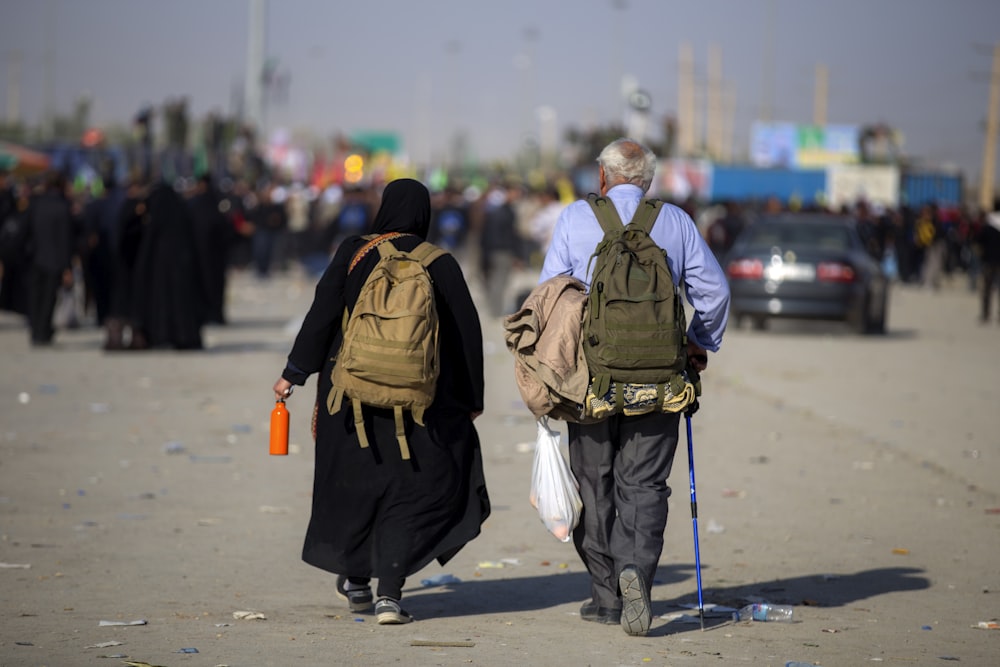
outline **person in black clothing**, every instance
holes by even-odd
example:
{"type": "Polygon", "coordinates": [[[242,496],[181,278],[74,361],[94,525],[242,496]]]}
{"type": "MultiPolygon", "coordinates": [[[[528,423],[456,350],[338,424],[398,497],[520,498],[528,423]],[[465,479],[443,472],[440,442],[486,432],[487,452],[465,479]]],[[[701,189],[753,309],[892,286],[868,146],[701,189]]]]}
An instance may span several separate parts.
{"type": "Polygon", "coordinates": [[[10,174],[6,171],[0,168],[0,309],[24,315],[28,314],[27,280],[28,266],[26,256],[26,240],[27,236],[25,212],[26,202],[22,197],[20,200],[14,189],[8,181],[10,174]]]}
{"type": "Polygon", "coordinates": [[[118,222],[125,199],[125,191],[118,184],[114,176],[110,175],[103,178],[103,193],[87,205],[84,211],[84,230],[86,241],[87,260],[86,264],[87,280],[93,298],[98,326],[105,326],[111,310],[111,303],[117,263],[118,229],[118,222]]]}
{"type": "Polygon", "coordinates": [[[201,328],[205,321],[205,285],[191,211],[182,197],[168,184],[161,182],[153,187],[145,201],[140,220],[140,232],[136,249],[131,298],[131,314],[133,322],[133,347],[171,348],[185,350],[202,348],[201,328]]]}
{"type": "Polygon", "coordinates": [[[449,188],[442,194],[440,199],[441,205],[433,212],[428,240],[437,245],[459,255],[464,248],[465,242],[469,227],[468,211],[461,192],[453,188],[449,188]]]}
{"type": "Polygon", "coordinates": [[[507,312],[505,299],[512,272],[523,262],[524,248],[518,229],[518,223],[515,204],[521,196],[521,190],[519,186],[512,184],[504,188],[496,188],[488,194],[481,233],[481,259],[486,288],[487,301],[491,316],[498,318],[504,316],[507,312]]]}
{"type": "Polygon", "coordinates": [[[708,230],[707,239],[709,246],[717,260],[721,261],[722,257],[727,253],[746,225],[746,221],[741,213],[739,204],[734,201],[725,201],[725,214],[711,225],[708,230]]]}
{"type": "Polygon", "coordinates": [[[321,241],[324,252],[331,254],[335,252],[340,243],[350,236],[362,235],[366,233],[372,218],[371,208],[368,202],[369,194],[366,189],[359,187],[354,187],[346,190],[344,194],[344,199],[337,214],[321,232],[321,241]]]}
{"type": "MultiPolygon", "coordinates": [[[[406,623],[412,619],[399,605],[405,579],[436,559],[443,565],[477,534],[490,511],[478,437],[473,420],[484,410],[483,342],[479,318],[460,267],[452,255],[443,255],[429,266],[439,320],[440,371],[433,403],[425,412],[423,427],[406,415],[406,434],[411,454],[409,461],[401,457],[393,410],[364,406],[364,419],[371,446],[360,447],[354,413],[347,400],[335,415],[326,409],[326,398],[331,389],[331,374],[342,340],[343,314],[352,310],[364,282],[380,258],[377,249],[363,256],[349,273],[351,262],[366,240],[358,235],[344,239],[315,289],[315,297],[299,331],[280,379],[272,386],[277,399],[287,397],[293,385],[303,385],[310,374],[318,373],[319,404],[316,423],[316,457],[311,516],[302,555],[305,562],[348,579],[344,593],[353,612],[368,611],[373,605],[370,578],[378,578],[376,616],[380,624],[406,623]]],[[[402,235],[387,242],[410,252],[427,237],[430,215],[429,191],[416,180],[402,179],[388,183],[371,231],[380,235],[398,231],[402,235]]]]}
{"type": "Polygon", "coordinates": [[[994,292],[1000,290],[1000,211],[985,215],[986,219],[979,232],[978,243],[980,255],[982,278],[981,323],[987,323],[990,318],[991,304],[994,292]]]}
{"type": "Polygon", "coordinates": [[[255,268],[258,277],[264,279],[269,277],[271,269],[280,240],[281,235],[285,233],[288,225],[288,216],[284,204],[273,200],[274,185],[267,185],[261,190],[259,203],[249,212],[249,218],[253,228],[252,245],[255,268]]]}
{"type": "Polygon", "coordinates": [[[61,285],[72,281],[71,263],[75,247],[75,233],[71,205],[65,195],[66,178],[61,173],[53,172],[46,177],[44,190],[30,200],[27,213],[27,253],[30,262],[29,275],[29,299],[28,318],[32,345],[50,345],[54,336],[53,317],[57,295],[61,285]]]}
{"type": "Polygon", "coordinates": [[[108,314],[103,324],[107,335],[103,350],[110,351],[126,349],[143,349],[147,346],[144,336],[133,326],[132,309],[132,299],[135,267],[143,230],[143,221],[146,209],[146,187],[137,172],[131,179],[123,194],[123,199],[115,220],[114,243],[111,249],[114,279],[112,283],[108,314]],[[130,340],[124,340],[127,333],[130,340]]]}
{"type": "Polygon", "coordinates": [[[199,257],[203,263],[202,273],[206,281],[206,322],[216,324],[225,324],[225,296],[230,245],[235,241],[235,230],[229,220],[220,210],[220,198],[208,173],[199,178],[193,195],[188,201],[193,217],[195,237],[199,247],[199,257]]]}

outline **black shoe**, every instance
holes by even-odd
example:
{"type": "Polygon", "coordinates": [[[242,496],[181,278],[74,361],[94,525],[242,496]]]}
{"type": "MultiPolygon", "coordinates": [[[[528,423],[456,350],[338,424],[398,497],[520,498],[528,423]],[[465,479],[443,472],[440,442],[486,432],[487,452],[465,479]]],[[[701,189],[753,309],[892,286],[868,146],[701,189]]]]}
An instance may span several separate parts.
{"type": "Polygon", "coordinates": [[[590,622],[595,622],[610,625],[618,625],[621,621],[621,610],[609,608],[601,607],[594,601],[590,600],[582,605],[579,612],[582,620],[590,622]]]}
{"type": "Polygon", "coordinates": [[[634,636],[645,636],[651,626],[651,606],[649,594],[642,575],[634,565],[628,565],[623,568],[619,577],[619,586],[623,603],[620,621],[623,629],[627,634],[634,636]]]}
{"type": "Polygon", "coordinates": [[[336,588],[338,597],[347,601],[349,608],[352,612],[359,613],[371,610],[373,606],[373,598],[371,588],[367,586],[359,589],[347,589],[347,576],[340,575],[337,577],[336,588]]]}
{"type": "Polygon", "coordinates": [[[405,624],[411,622],[413,619],[406,611],[401,608],[399,602],[391,598],[386,597],[382,597],[375,603],[375,611],[376,619],[378,624],[405,624]]]}

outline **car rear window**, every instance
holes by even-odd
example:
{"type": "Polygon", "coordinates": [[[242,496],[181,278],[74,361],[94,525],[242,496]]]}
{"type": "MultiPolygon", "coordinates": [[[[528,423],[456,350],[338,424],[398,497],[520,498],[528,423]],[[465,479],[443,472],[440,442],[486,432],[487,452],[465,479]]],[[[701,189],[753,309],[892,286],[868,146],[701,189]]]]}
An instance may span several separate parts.
{"type": "Polygon", "coordinates": [[[752,227],[748,230],[749,234],[748,243],[755,246],[786,246],[824,248],[829,250],[842,251],[850,248],[850,239],[848,231],[845,227],[837,225],[810,223],[800,224],[762,224],[752,227]]]}

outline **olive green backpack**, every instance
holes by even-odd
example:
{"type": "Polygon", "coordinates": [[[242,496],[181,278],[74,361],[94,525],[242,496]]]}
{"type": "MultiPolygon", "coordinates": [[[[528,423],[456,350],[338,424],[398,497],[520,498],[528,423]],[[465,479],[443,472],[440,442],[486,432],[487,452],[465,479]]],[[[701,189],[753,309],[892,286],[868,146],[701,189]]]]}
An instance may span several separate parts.
{"type": "Polygon", "coordinates": [[[662,207],[662,201],[643,198],[630,223],[624,227],[612,201],[591,193],[587,199],[605,233],[590,260],[593,265],[587,311],[584,323],[584,350],[592,380],[593,393],[598,396],[606,395],[613,381],[619,395],[623,384],[657,384],[660,402],[668,388],[677,396],[684,387],[682,373],[686,365],[686,319],[679,289],[675,286],[664,250],[651,239],[650,232],[662,207]]]}
{"type": "Polygon", "coordinates": [[[439,370],[438,321],[433,285],[426,267],[447,252],[427,242],[423,242],[410,252],[397,249],[390,240],[401,234],[365,237],[370,241],[354,257],[350,269],[374,246],[381,258],[366,279],[349,317],[345,308],[343,319],[343,340],[332,373],[332,387],[327,400],[327,407],[331,415],[338,412],[345,397],[352,402],[357,433],[362,448],[369,446],[361,408],[363,404],[394,410],[396,434],[403,460],[411,458],[406,437],[403,411],[408,410],[417,424],[423,425],[423,411],[433,403],[439,370]]]}

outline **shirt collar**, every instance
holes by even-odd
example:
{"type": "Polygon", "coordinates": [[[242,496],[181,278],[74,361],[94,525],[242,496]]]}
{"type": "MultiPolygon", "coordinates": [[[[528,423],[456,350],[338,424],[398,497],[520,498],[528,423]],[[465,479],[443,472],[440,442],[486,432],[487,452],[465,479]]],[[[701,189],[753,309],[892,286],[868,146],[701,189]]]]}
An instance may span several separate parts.
{"type": "Polygon", "coordinates": [[[608,190],[607,195],[611,198],[618,196],[626,198],[630,198],[637,195],[641,198],[642,194],[642,188],[633,184],[625,183],[623,184],[619,184],[608,190]]]}

